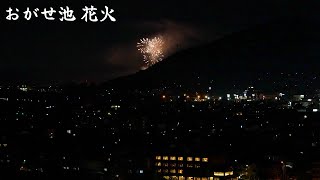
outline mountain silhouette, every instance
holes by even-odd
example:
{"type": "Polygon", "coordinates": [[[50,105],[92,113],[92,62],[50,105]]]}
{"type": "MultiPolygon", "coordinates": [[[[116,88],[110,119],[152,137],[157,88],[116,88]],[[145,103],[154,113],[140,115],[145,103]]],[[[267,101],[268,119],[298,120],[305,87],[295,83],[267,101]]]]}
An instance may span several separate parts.
{"type": "Polygon", "coordinates": [[[317,74],[320,63],[319,61],[320,51],[320,28],[319,24],[308,20],[298,18],[290,19],[278,20],[263,24],[224,36],[224,37],[209,44],[181,51],[169,57],[146,70],[140,71],[135,74],[113,80],[106,84],[110,85],[124,87],[158,87],[163,84],[174,83],[189,86],[193,86],[200,83],[211,82],[218,89],[226,89],[234,87],[235,85],[244,86],[249,84],[255,81],[259,75],[266,73],[271,73],[271,80],[276,80],[279,73],[296,73],[317,74]]]}

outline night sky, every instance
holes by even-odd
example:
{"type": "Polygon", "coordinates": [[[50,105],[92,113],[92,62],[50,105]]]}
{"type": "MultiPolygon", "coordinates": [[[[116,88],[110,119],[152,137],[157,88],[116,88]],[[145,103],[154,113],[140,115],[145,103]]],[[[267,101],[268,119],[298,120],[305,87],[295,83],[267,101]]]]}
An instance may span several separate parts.
{"type": "MultiPolygon", "coordinates": [[[[169,55],[181,49],[209,42],[231,32],[235,32],[248,27],[266,22],[271,19],[286,16],[305,16],[309,18],[317,19],[320,7],[319,3],[299,4],[294,4],[290,1],[279,0],[275,1],[265,1],[249,0],[245,1],[233,0],[198,0],[194,1],[188,0],[109,0],[105,1],[93,0],[80,0],[76,2],[69,0],[30,0],[22,2],[15,1],[1,2],[1,38],[0,83],[27,82],[43,82],[66,81],[72,80],[102,82],[116,77],[133,73],[139,70],[142,64],[142,58],[136,49],[136,43],[140,38],[161,35],[168,41],[169,51],[165,54],[169,55]],[[7,14],[5,9],[18,7],[21,12],[28,7],[41,9],[52,7],[57,8],[61,6],[68,6],[76,11],[77,20],[73,22],[48,21],[41,18],[33,18],[28,22],[22,17],[16,21],[7,21],[5,18],[7,14]],[[115,11],[112,15],[116,18],[116,22],[107,21],[99,23],[86,23],[80,19],[82,15],[82,9],[84,5],[93,5],[100,9],[107,5],[115,11]]],[[[56,18],[61,17],[56,14],[56,18]]]]}

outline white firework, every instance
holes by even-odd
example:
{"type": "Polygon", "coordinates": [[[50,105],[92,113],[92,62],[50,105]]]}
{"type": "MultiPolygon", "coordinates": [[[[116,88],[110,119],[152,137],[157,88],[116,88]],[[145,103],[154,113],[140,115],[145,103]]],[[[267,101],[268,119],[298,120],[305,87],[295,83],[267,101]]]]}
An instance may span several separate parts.
{"type": "Polygon", "coordinates": [[[141,41],[137,43],[137,47],[140,52],[143,56],[144,63],[149,67],[163,60],[164,56],[163,51],[164,42],[162,38],[163,37],[155,37],[150,39],[148,38],[143,38],[139,40],[141,41]]]}

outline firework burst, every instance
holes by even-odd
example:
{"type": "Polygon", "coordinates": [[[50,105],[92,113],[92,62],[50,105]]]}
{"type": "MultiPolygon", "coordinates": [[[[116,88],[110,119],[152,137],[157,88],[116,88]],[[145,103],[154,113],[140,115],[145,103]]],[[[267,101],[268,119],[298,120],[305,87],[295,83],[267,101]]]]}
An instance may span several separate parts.
{"type": "Polygon", "coordinates": [[[164,42],[162,37],[155,37],[150,39],[148,38],[143,38],[137,43],[137,47],[140,52],[143,56],[144,63],[149,67],[163,60],[164,56],[163,52],[164,46],[164,42]]]}

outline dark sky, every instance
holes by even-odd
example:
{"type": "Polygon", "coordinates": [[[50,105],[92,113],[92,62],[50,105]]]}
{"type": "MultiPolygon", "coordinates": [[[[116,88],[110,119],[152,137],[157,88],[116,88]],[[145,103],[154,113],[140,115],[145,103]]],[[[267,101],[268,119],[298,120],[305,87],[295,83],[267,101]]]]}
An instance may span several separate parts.
{"type": "MultiPolygon", "coordinates": [[[[222,36],[227,33],[232,32],[282,16],[303,15],[318,17],[317,13],[320,8],[319,4],[314,3],[294,4],[290,1],[279,0],[275,1],[265,0],[248,0],[244,1],[234,0],[117,0],[80,0],[76,2],[69,0],[26,0],[22,2],[17,1],[1,2],[1,35],[0,82],[43,82],[76,80],[81,81],[85,80],[99,82],[138,71],[142,64],[142,58],[136,49],[136,43],[140,38],[161,35],[170,41],[168,55],[172,54],[180,49],[206,43],[222,36]],[[7,14],[6,11],[9,7],[18,8],[22,11],[28,7],[42,9],[51,6],[57,9],[61,6],[68,6],[76,11],[77,20],[73,22],[48,21],[41,18],[33,18],[28,22],[22,16],[16,21],[7,21],[5,18],[7,14]],[[80,19],[82,15],[82,8],[86,5],[93,5],[100,9],[106,5],[115,10],[113,16],[118,20],[115,22],[108,21],[100,23],[86,23],[80,19]]],[[[56,13],[55,18],[61,17],[56,13]]]]}

